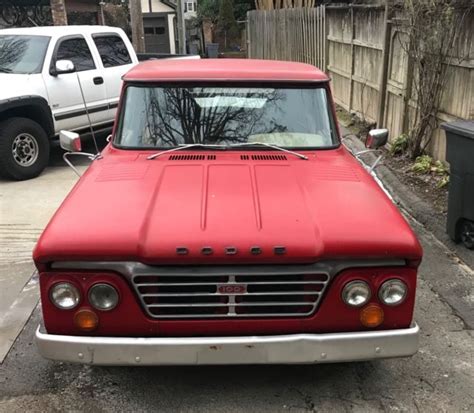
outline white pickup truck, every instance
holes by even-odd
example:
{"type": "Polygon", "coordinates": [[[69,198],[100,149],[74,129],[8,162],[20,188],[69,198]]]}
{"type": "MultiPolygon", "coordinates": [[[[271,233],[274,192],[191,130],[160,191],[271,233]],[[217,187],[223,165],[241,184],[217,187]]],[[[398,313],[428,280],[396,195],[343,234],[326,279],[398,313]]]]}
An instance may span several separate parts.
{"type": "Polygon", "coordinates": [[[79,77],[93,128],[97,130],[112,128],[121,88],[121,78],[138,60],[129,40],[121,29],[103,26],[58,26],[52,27],[21,28],[0,30],[0,176],[10,179],[22,180],[37,177],[48,163],[51,140],[58,136],[60,130],[64,129],[79,132],[88,132],[90,128],[78,81],[79,77]]]}

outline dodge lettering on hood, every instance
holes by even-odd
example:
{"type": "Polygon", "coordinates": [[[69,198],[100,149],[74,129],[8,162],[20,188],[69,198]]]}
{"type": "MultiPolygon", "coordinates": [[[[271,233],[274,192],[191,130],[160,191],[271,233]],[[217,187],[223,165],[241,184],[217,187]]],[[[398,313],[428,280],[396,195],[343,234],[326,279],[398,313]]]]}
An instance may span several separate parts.
{"type": "MultiPolygon", "coordinates": [[[[40,353],[48,359],[103,365],[310,363],[352,361],[413,355],[417,351],[419,330],[413,319],[417,271],[423,254],[420,245],[410,227],[374,177],[374,173],[342,144],[327,75],[310,65],[276,61],[210,59],[190,61],[151,61],[138,65],[126,74],[113,136],[102,153],[91,155],[92,163],[55,214],[37,244],[33,257],[40,274],[43,320],[35,336],[40,353]]],[[[386,143],[389,131],[379,129],[368,132],[367,151],[375,151],[386,143]]],[[[61,132],[61,146],[72,151],[80,151],[80,137],[72,132],[61,132]]]]}

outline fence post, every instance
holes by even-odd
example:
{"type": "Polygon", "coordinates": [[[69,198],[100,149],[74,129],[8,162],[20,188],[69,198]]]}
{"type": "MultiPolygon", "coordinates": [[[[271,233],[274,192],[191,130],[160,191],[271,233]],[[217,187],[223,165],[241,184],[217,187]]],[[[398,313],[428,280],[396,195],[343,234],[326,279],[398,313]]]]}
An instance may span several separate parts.
{"type": "Polygon", "coordinates": [[[329,34],[329,25],[326,12],[326,8],[325,4],[320,6],[323,19],[323,25],[322,30],[324,42],[323,45],[323,58],[325,70],[327,74],[329,70],[329,42],[328,38],[329,34]]]}
{"type": "Polygon", "coordinates": [[[350,81],[349,98],[349,102],[348,109],[350,113],[352,109],[353,95],[353,85],[354,63],[354,42],[355,28],[354,9],[351,3],[350,7],[351,25],[351,51],[350,58],[351,56],[350,75],[350,81]]]}
{"type": "Polygon", "coordinates": [[[391,28],[390,14],[391,10],[388,4],[388,1],[386,0],[385,4],[384,23],[383,41],[382,50],[382,62],[380,71],[379,76],[379,90],[378,101],[377,126],[381,128],[384,122],[386,93],[388,74],[389,58],[390,50],[391,28]]]}
{"type": "Polygon", "coordinates": [[[247,58],[251,59],[250,43],[251,45],[250,38],[250,11],[247,11],[246,16],[246,34],[247,58]]]}

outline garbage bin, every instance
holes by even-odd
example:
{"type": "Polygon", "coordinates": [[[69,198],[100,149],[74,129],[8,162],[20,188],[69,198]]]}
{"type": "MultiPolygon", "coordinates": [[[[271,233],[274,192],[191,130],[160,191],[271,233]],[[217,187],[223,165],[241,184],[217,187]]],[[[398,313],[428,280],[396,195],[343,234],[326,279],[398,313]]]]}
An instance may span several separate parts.
{"type": "Polygon", "coordinates": [[[450,237],[457,242],[462,241],[467,248],[474,249],[474,121],[454,121],[456,122],[445,123],[440,126],[446,131],[447,150],[446,155],[447,160],[450,164],[450,168],[451,172],[450,177],[448,206],[447,231],[450,237]]]}
{"type": "Polygon", "coordinates": [[[217,58],[218,56],[218,52],[219,44],[217,43],[207,43],[206,45],[207,57],[210,58],[217,58]]]}
{"type": "Polygon", "coordinates": [[[198,49],[198,44],[194,42],[190,43],[189,44],[189,54],[192,55],[197,55],[199,54],[198,49]]]}

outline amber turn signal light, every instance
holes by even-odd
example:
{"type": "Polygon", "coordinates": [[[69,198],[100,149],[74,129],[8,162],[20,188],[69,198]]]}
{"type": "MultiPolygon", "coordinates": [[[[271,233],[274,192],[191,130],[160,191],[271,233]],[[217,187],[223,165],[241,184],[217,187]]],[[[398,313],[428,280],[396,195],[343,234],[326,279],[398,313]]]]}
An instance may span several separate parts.
{"type": "Polygon", "coordinates": [[[377,327],[381,325],[384,319],[384,314],[383,309],[379,306],[375,304],[371,304],[361,310],[360,315],[360,322],[366,327],[373,328],[377,327]]]}
{"type": "Polygon", "coordinates": [[[79,310],[74,316],[74,324],[80,329],[84,331],[92,331],[96,329],[98,325],[98,317],[93,311],[89,310],[79,310]]]}

